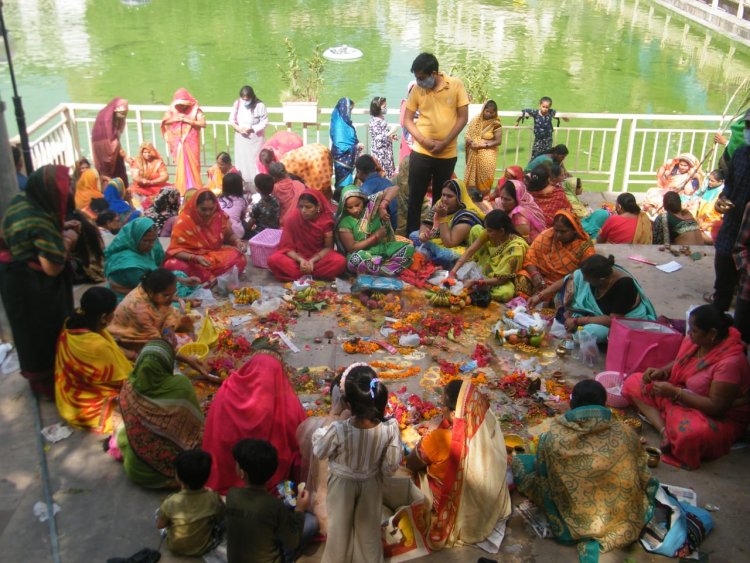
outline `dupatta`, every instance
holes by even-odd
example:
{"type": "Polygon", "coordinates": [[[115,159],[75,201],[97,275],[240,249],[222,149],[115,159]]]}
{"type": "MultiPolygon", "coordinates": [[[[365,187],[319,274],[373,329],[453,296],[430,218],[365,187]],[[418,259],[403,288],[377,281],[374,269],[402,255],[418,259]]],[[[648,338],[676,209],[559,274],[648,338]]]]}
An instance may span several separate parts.
{"type": "MultiPolygon", "coordinates": [[[[546,219],[543,212],[526,188],[525,183],[519,179],[507,179],[514,187],[516,192],[516,198],[518,205],[508,214],[512,220],[514,216],[519,215],[525,218],[529,225],[529,238],[532,240],[546,228],[546,219]]],[[[496,209],[502,209],[502,205],[498,197],[493,204],[496,209]]]]}
{"type": "Polygon", "coordinates": [[[697,157],[689,153],[682,153],[666,163],[661,167],[658,173],[658,183],[661,188],[674,191],[682,191],[691,183],[695,186],[691,192],[697,190],[703,182],[704,176],[700,162],[697,157]],[[687,173],[680,174],[678,167],[680,161],[685,161],[690,164],[690,168],[687,173]]]}
{"type": "Polygon", "coordinates": [[[104,197],[109,204],[109,209],[119,214],[120,214],[133,212],[133,208],[123,199],[125,194],[125,185],[121,178],[112,178],[105,188],[104,193],[104,197]]]}
{"type": "Polygon", "coordinates": [[[197,191],[195,195],[189,199],[178,216],[173,228],[171,242],[166,254],[169,259],[181,252],[187,252],[193,254],[202,254],[211,261],[210,253],[221,248],[223,244],[225,234],[230,227],[229,218],[221,209],[216,195],[210,190],[205,188],[197,191]],[[202,194],[208,194],[216,206],[216,212],[207,220],[202,217],[197,208],[197,203],[202,194]]]}
{"type": "Polygon", "coordinates": [[[330,131],[336,186],[348,185],[353,177],[354,163],[357,152],[358,138],[351,117],[353,102],[348,98],[341,98],[338,102],[332,113],[330,131]]]}
{"type": "Polygon", "coordinates": [[[454,193],[459,203],[459,207],[454,213],[447,215],[440,220],[441,223],[450,223],[451,227],[461,222],[473,224],[481,224],[486,214],[473,202],[463,181],[456,179],[450,179],[441,189],[448,187],[454,193]]]}
{"type": "MultiPolygon", "coordinates": [[[[137,155],[132,162],[131,169],[137,169],[141,177],[145,179],[152,180],[160,176],[162,171],[166,170],[166,165],[161,155],[152,143],[148,142],[143,142],[139,147],[137,155]],[[152,156],[152,160],[146,160],[143,156],[144,150],[148,150],[152,156]]],[[[153,189],[160,186],[151,186],[147,189],[153,189]]]]}
{"type": "Polygon", "coordinates": [[[141,253],[138,249],[141,240],[148,231],[155,227],[154,221],[150,218],[140,217],[125,225],[117,234],[111,243],[105,250],[105,268],[104,273],[107,278],[120,270],[129,269],[139,269],[145,272],[156,269],[161,266],[165,258],[165,254],[160,241],[156,240],[152,249],[147,253],[141,253]]]}
{"type": "Polygon", "coordinates": [[[328,232],[333,232],[335,223],[330,204],[321,192],[315,190],[305,189],[300,196],[307,195],[314,197],[320,210],[318,216],[312,220],[307,220],[302,217],[300,210],[296,207],[291,209],[287,214],[284,221],[284,227],[279,245],[278,250],[285,253],[293,251],[308,259],[323,248],[325,236],[328,232]]]}
{"type": "Polygon", "coordinates": [[[555,213],[555,217],[564,216],[572,225],[578,237],[566,245],[558,241],[554,235],[554,229],[551,227],[543,231],[531,244],[525,258],[525,264],[535,265],[547,283],[552,283],[564,277],[577,269],[582,261],[595,253],[594,245],[590,238],[583,228],[579,220],[570,211],[562,210],[555,213]]]}
{"type": "Polygon", "coordinates": [[[256,350],[240,369],[232,373],[216,393],[208,412],[203,440],[203,449],[212,455],[212,470],[206,486],[224,495],[231,486],[245,486],[235,470],[232,448],[240,439],[251,438],[267,440],[276,448],[279,462],[277,469],[267,483],[270,490],[279,482],[290,478],[301,466],[301,455],[296,436],[297,428],[306,418],[306,413],[291,385],[287,368],[278,353],[268,349],[256,350]]]}
{"type": "Polygon", "coordinates": [[[118,123],[115,111],[124,111],[127,115],[128,107],[128,101],[121,98],[114,98],[97,114],[91,134],[93,159],[95,167],[101,174],[112,177],[115,173],[115,169],[120,149],[120,143],[119,138],[125,127],[125,117],[118,123]]]}
{"type": "MultiPolygon", "coordinates": [[[[566,276],[564,287],[565,295],[563,305],[576,316],[600,316],[604,315],[597,302],[596,297],[590,285],[584,279],[580,269],[576,269],[571,275],[566,276]],[[572,280],[572,287],[568,284],[572,280]]],[[[656,312],[653,305],[636,279],[625,268],[615,265],[612,267],[625,274],[633,280],[639,296],[639,303],[623,317],[633,319],[656,320],[656,312]]]]}
{"type": "Polygon", "coordinates": [[[192,384],[186,376],[173,373],[175,352],[165,340],[152,340],[146,344],[139,355],[132,373],[120,392],[120,406],[130,451],[156,472],[168,478],[175,478],[174,461],[178,454],[185,450],[197,448],[200,444],[204,419],[192,384]]]}
{"type": "Polygon", "coordinates": [[[96,170],[91,168],[84,171],[76,184],[75,195],[75,205],[76,209],[84,209],[88,207],[92,199],[99,199],[104,198],[100,188],[100,183],[99,176],[96,170]]]}
{"type": "Polygon", "coordinates": [[[200,133],[198,128],[179,121],[167,124],[168,120],[178,116],[183,116],[195,121],[201,112],[197,100],[184,88],[180,88],[175,93],[169,108],[163,118],[161,126],[162,134],[167,144],[176,167],[175,185],[182,195],[188,188],[201,188],[200,165],[200,133]],[[178,109],[178,107],[190,107],[187,111],[178,109]]]}
{"type": "Polygon", "coordinates": [[[506,481],[507,458],[502,430],[490,407],[488,399],[467,378],[462,385],[457,402],[451,434],[450,453],[439,495],[433,499],[432,516],[427,541],[431,549],[435,550],[453,546],[459,540],[465,543],[474,543],[484,540],[490,533],[499,519],[509,517],[511,510],[510,497],[506,481]]]}

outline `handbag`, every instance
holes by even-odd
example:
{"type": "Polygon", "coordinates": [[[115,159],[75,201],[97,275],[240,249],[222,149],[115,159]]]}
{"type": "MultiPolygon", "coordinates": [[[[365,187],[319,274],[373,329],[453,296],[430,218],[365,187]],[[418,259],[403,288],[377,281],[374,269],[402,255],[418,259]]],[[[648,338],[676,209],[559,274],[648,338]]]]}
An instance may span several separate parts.
{"type": "Polygon", "coordinates": [[[669,490],[666,486],[659,486],[654,497],[655,505],[654,515],[642,531],[640,538],[640,542],[646,551],[670,557],[684,557],[695,551],[713,528],[713,521],[709,512],[701,508],[679,501],[669,490]]]}
{"type": "Polygon", "coordinates": [[[605,367],[606,371],[613,371],[627,375],[644,370],[650,367],[662,367],[675,359],[683,339],[682,334],[671,328],[653,321],[622,318],[613,318],[611,323],[605,367]]]}

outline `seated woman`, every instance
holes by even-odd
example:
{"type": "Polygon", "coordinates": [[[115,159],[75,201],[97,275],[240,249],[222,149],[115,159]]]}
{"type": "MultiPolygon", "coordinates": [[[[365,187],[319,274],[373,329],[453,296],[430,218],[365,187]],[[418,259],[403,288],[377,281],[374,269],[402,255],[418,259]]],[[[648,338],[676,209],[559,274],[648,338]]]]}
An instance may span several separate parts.
{"type": "Polygon", "coordinates": [[[525,258],[524,270],[519,273],[516,279],[516,288],[517,292],[532,296],[528,302],[533,306],[540,302],[547,302],[553,298],[555,292],[546,290],[547,286],[559,281],[578,268],[585,259],[595,254],[594,245],[576,217],[568,211],[559,211],[555,217],[552,228],[546,229],[531,244],[525,258]]]}
{"type": "MultiPolygon", "coordinates": [[[[144,275],[162,266],[166,255],[158,238],[156,224],[149,218],[141,217],[124,226],[104,252],[105,260],[104,274],[111,290],[115,292],[119,301],[140,284],[144,275]]],[[[177,290],[177,297],[188,297],[200,282],[199,278],[189,278],[182,272],[173,272],[178,277],[177,290]]]]}
{"type": "Polygon", "coordinates": [[[117,343],[133,357],[147,342],[154,339],[163,338],[165,334],[192,330],[192,323],[188,317],[182,317],[177,309],[171,305],[177,293],[176,276],[172,271],[163,268],[159,268],[145,273],[139,286],[128,293],[116,308],[113,318],[108,328],[117,343]]]}
{"type": "Polygon", "coordinates": [[[162,189],[160,193],[154,198],[152,206],[145,212],[145,216],[153,221],[156,227],[159,236],[167,237],[171,237],[172,228],[178,214],[180,207],[180,195],[178,190],[174,188],[168,187],[162,189]]]}
{"type": "Polygon", "coordinates": [[[562,180],[561,184],[564,192],[571,205],[572,212],[581,220],[590,215],[590,210],[580,201],[579,196],[583,193],[582,180],[578,177],[569,177],[562,180]]]}
{"type": "Polygon", "coordinates": [[[139,206],[143,209],[147,209],[151,206],[153,198],[159,194],[162,188],[166,186],[169,176],[165,162],[153,144],[149,142],[144,142],[140,146],[136,155],[131,162],[130,169],[132,181],[130,192],[134,195],[139,206]]]}
{"type": "Polygon", "coordinates": [[[181,270],[189,276],[199,278],[203,283],[212,280],[236,266],[241,276],[247,267],[247,259],[245,255],[246,243],[234,234],[228,216],[220,209],[216,195],[208,189],[203,188],[185,204],[174,225],[170,245],[166,252],[167,259],[163,267],[173,270],[181,270]]]}
{"type": "Polygon", "coordinates": [[[488,288],[493,299],[502,302],[507,302],[515,296],[515,278],[518,271],[522,269],[528,246],[526,242],[516,231],[509,217],[503,210],[494,209],[485,218],[485,228],[479,225],[472,227],[469,236],[470,245],[451,270],[452,276],[467,262],[472,259],[482,268],[484,276],[483,280],[470,280],[463,283],[470,290],[475,284],[484,288],[488,288]]]}
{"type": "Polygon", "coordinates": [[[715,210],[715,204],[722,192],[724,187],[724,175],[718,168],[709,174],[706,179],[700,190],[691,196],[690,202],[685,204],[687,210],[693,213],[701,229],[704,240],[707,244],[711,244],[718,229],[722,222],[723,216],[715,210]]]}
{"type": "Polygon", "coordinates": [[[657,211],[661,208],[663,196],[669,192],[676,192],[680,195],[691,195],[698,190],[704,180],[700,162],[695,156],[689,153],[683,153],[663,164],[657,172],[657,187],[647,190],[644,201],[644,206],[651,210],[657,211]]]}
{"type": "Polygon", "coordinates": [[[496,187],[487,195],[491,202],[500,196],[500,191],[509,180],[517,180],[522,182],[525,180],[523,168],[517,165],[505,167],[503,175],[498,179],[496,187]]]}
{"type": "Polygon", "coordinates": [[[106,329],[113,316],[117,301],[112,291],[102,287],[91,287],[82,295],[79,308],[68,318],[58,340],[55,364],[55,401],[61,417],[73,427],[92,430],[101,433],[111,433],[113,429],[113,416],[121,386],[132,370],[132,365],[122,352],[106,329]]]}
{"type": "Polygon", "coordinates": [[[67,219],[80,222],[80,234],[76,243],[70,250],[68,258],[69,271],[72,272],[72,280],[74,284],[100,283],[104,281],[104,264],[105,260],[104,251],[104,242],[100,232],[94,221],[82,211],[74,210],[68,214],[67,219]]]}
{"type": "Polygon", "coordinates": [[[634,373],[625,380],[622,393],[648,420],[662,437],[662,461],[695,470],[703,460],[712,460],[728,454],[734,442],[744,436],[750,422],[750,370],[739,332],[733,326],[732,318],[711,305],[702,305],[692,310],[688,319],[688,332],[673,362],[660,368],[650,368],[642,373],[634,373]]]}
{"type": "Polygon", "coordinates": [[[653,515],[655,494],[659,484],[650,475],[638,436],[615,418],[605,404],[607,395],[603,385],[593,380],[582,380],[573,389],[568,412],[553,419],[549,431],[541,435],[536,455],[515,455],[512,462],[513,477],[520,493],[528,497],[547,516],[553,536],[562,543],[577,544],[580,562],[599,561],[599,553],[627,546],[638,539],[643,528],[653,515]]]}
{"type": "Polygon", "coordinates": [[[427,219],[423,221],[419,231],[412,232],[409,236],[419,252],[434,262],[445,268],[451,268],[465,250],[470,230],[474,225],[482,225],[484,214],[471,199],[463,182],[454,178],[446,182],[442,188],[441,197],[433,207],[427,219]]]}
{"type": "Polygon", "coordinates": [[[653,244],[690,246],[691,245],[704,245],[703,237],[698,223],[690,212],[682,208],[680,196],[675,192],[667,192],[663,197],[663,212],[658,215],[653,223],[653,244]]]}
{"type": "Polygon", "coordinates": [[[243,194],[243,177],[239,174],[230,172],[225,175],[223,179],[221,194],[218,201],[222,211],[228,216],[233,233],[236,238],[240,240],[244,238],[246,234],[246,230],[244,220],[248,205],[243,194]]]}
{"type": "Polygon", "coordinates": [[[217,156],[214,165],[207,169],[208,182],[204,188],[209,189],[216,195],[221,195],[223,188],[223,180],[225,175],[231,173],[240,174],[239,170],[232,164],[231,156],[226,152],[220,152],[217,156]]]}
{"type": "Polygon", "coordinates": [[[622,317],[632,319],[657,320],[654,307],[632,275],[623,268],[615,265],[613,256],[606,257],[596,254],[586,259],[574,273],[551,285],[542,293],[546,295],[555,292],[561,299],[557,304],[564,312],[564,323],[568,332],[575,332],[579,326],[595,336],[599,343],[607,340],[612,317],[622,317]],[[556,292],[563,290],[561,294],[556,292]]]}
{"type": "Polygon", "coordinates": [[[332,196],[331,179],[333,171],[333,159],[329,147],[316,143],[310,143],[296,149],[292,150],[282,157],[281,161],[289,175],[301,178],[306,187],[314,190],[321,191],[326,199],[330,200],[332,196]]]}
{"type": "Polygon", "coordinates": [[[289,371],[277,350],[262,340],[253,342],[251,355],[240,369],[230,374],[219,389],[211,403],[207,416],[202,448],[212,456],[211,474],[206,486],[224,495],[230,487],[245,486],[236,471],[231,449],[240,439],[251,438],[269,441],[276,449],[278,456],[278,468],[267,484],[269,489],[275,489],[276,484],[285,480],[298,481],[301,457],[296,437],[297,428],[306,418],[306,413],[290,383],[289,371]]]}
{"type": "Polygon", "coordinates": [[[296,209],[291,210],[285,218],[284,227],[278,249],[268,258],[268,266],[276,279],[282,281],[293,281],[305,275],[311,275],[317,279],[332,280],[341,275],[346,269],[346,258],[334,250],[334,220],[330,204],[321,191],[307,189],[299,196],[296,209]]]}
{"type": "Polygon", "coordinates": [[[258,155],[257,165],[258,173],[263,173],[270,174],[270,164],[274,162],[279,162],[287,153],[304,145],[303,139],[297,134],[290,131],[282,130],[275,133],[265,141],[258,155]]]}
{"type": "Polygon", "coordinates": [[[118,214],[121,224],[125,224],[141,216],[141,212],[136,210],[131,203],[131,194],[125,187],[123,181],[119,178],[114,178],[108,182],[104,190],[104,197],[109,205],[109,209],[118,214]]]}
{"type": "Polygon", "coordinates": [[[421,488],[431,504],[429,530],[426,539],[430,549],[435,550],[452,547],[458,542],[469,544],[481,542],[489,536],[498,522],[510,517],[511,505],[506,478],[507,458],[502,430],[490,407],[488,398],[467,379],[448,382],[443,397],[443,420],[437,428],[422,438],[406,459],[407,468],[418,474],[421,488]]]}
{"type": "Polygon", "coordinates": [[[95,169],[90,168],[83,171],[78,181],[75,186],[74,198],[75,204],[75,209],[81,211],[91,218],[95,218],[95,214],[91,210],[89,206],[93,199],[103,199],[104,195],[101,191],[101,185],[99,176],[95,169]]]}
{"type": "Polygon", "coordinates": [[[109,455],[122,460],[126,475],[134,484],[149,488],[175,488],[179,486],[176,480],[174,461],[181,452],[200,447],[204,419],[191,381],[184,375],[174,372],[176,356],[172,347],[166,340],[151,340],[142,348],[129,379],[125,383],[120,394],[120,408],[124,424],[117,432],[114,442],[110,441],[109,455]]]}
{"type": "Polygon", "coordinates": [[[564,191],[554,183],[550,181],[551,175],[549,167],[541,165],[534,168],[528,177],[528,183],[527,188],[536,203],[544,214],[546,227],[551,227],[556,213],[561,210],[571,210],[571,205],[564,191]]]}
{"type": "Polygon", "coordinates": [[[74,165],[72,169],[71,180],[72,185],[75,186],[80,178],[84,171],[91,168],[91,164],[88,158],[82,157],[74,163],[74,165]]]}
{"type": "Polygon", "coordinates": [[[409,242],[396,240],[389,218],[388,211],[391,200],[397,196],[399,187],[393,186],[368,197],[356,186],[349,186],[342,189],[337,217],[336,233],[340,246],[346,252],[347,268],[351,273],[392,276],[397,275],[410,266],[414,252],[414,246],[409,242]]]}
{"type": "Polygon", "coordinates": [[[640,209],[632,193],[620,193],[617,198],[615,208],[616,214],[609,217],[604,223],[598,235],[597,243],[624,244],[652,244],[652,226],[651,221],[647,214],[640,209]]]}
{"type": "Polygon", "coordinates": [[[503,210],[511,219],[516,230],[529,244],[546,228],[546,218],[534,199],[528,192],[523,180],[508,179],[499,191],[499,195],[494,201],[494,208],[503,210]]]}

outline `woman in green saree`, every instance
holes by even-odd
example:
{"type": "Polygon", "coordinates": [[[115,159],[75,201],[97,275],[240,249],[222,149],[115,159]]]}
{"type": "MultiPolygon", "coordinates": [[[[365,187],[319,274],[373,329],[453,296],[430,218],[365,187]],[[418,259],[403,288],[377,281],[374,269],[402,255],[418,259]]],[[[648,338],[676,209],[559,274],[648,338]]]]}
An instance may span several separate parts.
{"type": "Polygon", "coordinates": [[[468,261],[473,258],[482,270],[484,276],[483,280],[471,280],[464,282],[467,289],[476,284],[488,288],[493,299],[502,302],[507,302],[515,296],[515,274],[522,269],[528,245],[524,238],[518,234],[509,216],[503,210],[495,209],[488,213],[485,219],[485,228],[478,224],[471,228],[468,238],[470,245],[451,270],[452,276],[468,261]]]}
{"type": "Polygon", "coordinates": [[[342,190],[336,224],[336,233],[339,245],[346,254],[347,268],[351,273],[391,276],[397,275],[410,266],[414,252],[414,247],[410,242],[396,240],[388,215],[388,207],[392,199],[397,196],[399,187],[395,186],[368,197],[357,186],[351,185],[342,190]]]}
{"type": "Polygon", "coordinates": [[[580,563],[597,563],[600,553],[627,546],[638,539],[642,529],[653,515],[655,494],[659,484],[649,473],[638,435],[613,417],[606,405],[606,389],[595,380],[583,380],[573,388],[568,412],[553,419],[549,431],[541,435],[536,455],[516,455],[512,462],[512,473],[519,492],[527,497],[546,514],[553,535],[560,542],[577,544],[580,563]]]}
{"type": "Polygon", "coordinates": [[[570,332],[576,331],[579,327],[595,336],[598,342],[607,342],[612,317],[617,316],[632,319],[656,320],[655,309],[641,287],[626,269],[614,265],[614,256],[593,255],[585,260],[579,268],[562,280],[562,289],[556,304],[562,310],[566,329],[570,332]]]}
{"type": "MultiPolygon", "coordinates": [[[[116,433],[116,444],[122,456],[125,472],[133,483],[148,488],[177,487],[173,463],[178,454],[185,450],[201,447],[204,418],[192,384],[186,376],[173,373],[175,353],[171,345],[165,340],[152,340],[143,347],[133,371],[123,386],[120,395],[120,407],[124,424],[116,433]]],[[[109,451],[116,458],[116,452],[109,451]]]]}

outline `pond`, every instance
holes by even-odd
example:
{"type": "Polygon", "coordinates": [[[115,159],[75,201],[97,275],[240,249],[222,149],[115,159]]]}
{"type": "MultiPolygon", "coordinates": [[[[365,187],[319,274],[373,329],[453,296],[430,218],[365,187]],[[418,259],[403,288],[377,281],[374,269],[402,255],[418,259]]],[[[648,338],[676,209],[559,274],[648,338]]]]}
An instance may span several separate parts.
{"type": "MultiPolygon", "coordinates": [[[[488,90],[503,111],[536,106],[541,95],[552,96],[556,110],[574,112],[720,114],[739,81],[750,74],[750,51],[648,2],[624,0],[373,0],[355,3],[341,0],[288,0],[276,3],[242,0],[4,0],[4,16],[11,34],[16,75],[29,124],[61,101],[106,102],[118,95],[135,104],[168,103],[177,87],[185,87],[204,105],[230,105],[245,82],[252,85],[267,105],[277,106],[284,87],[277,66],[287,64],[284,37],[291,37],[301,57],[309,56],[314,46],[353,45],[365,54],[355,62],[327,62],[320,105],[331,107],[342,96],[352,97],[358,107],[368,107],[371,97],[386,95],[393,109],[404,95],[412,59],[424,49],[435,53],[445,71],[456,65],[489,61],[488,90]]],[[[12,136],[16,130],[10,99],[12,95],[6,63],[0,63],[0,93],[9,107],[5,117],[12,136]]]]}

